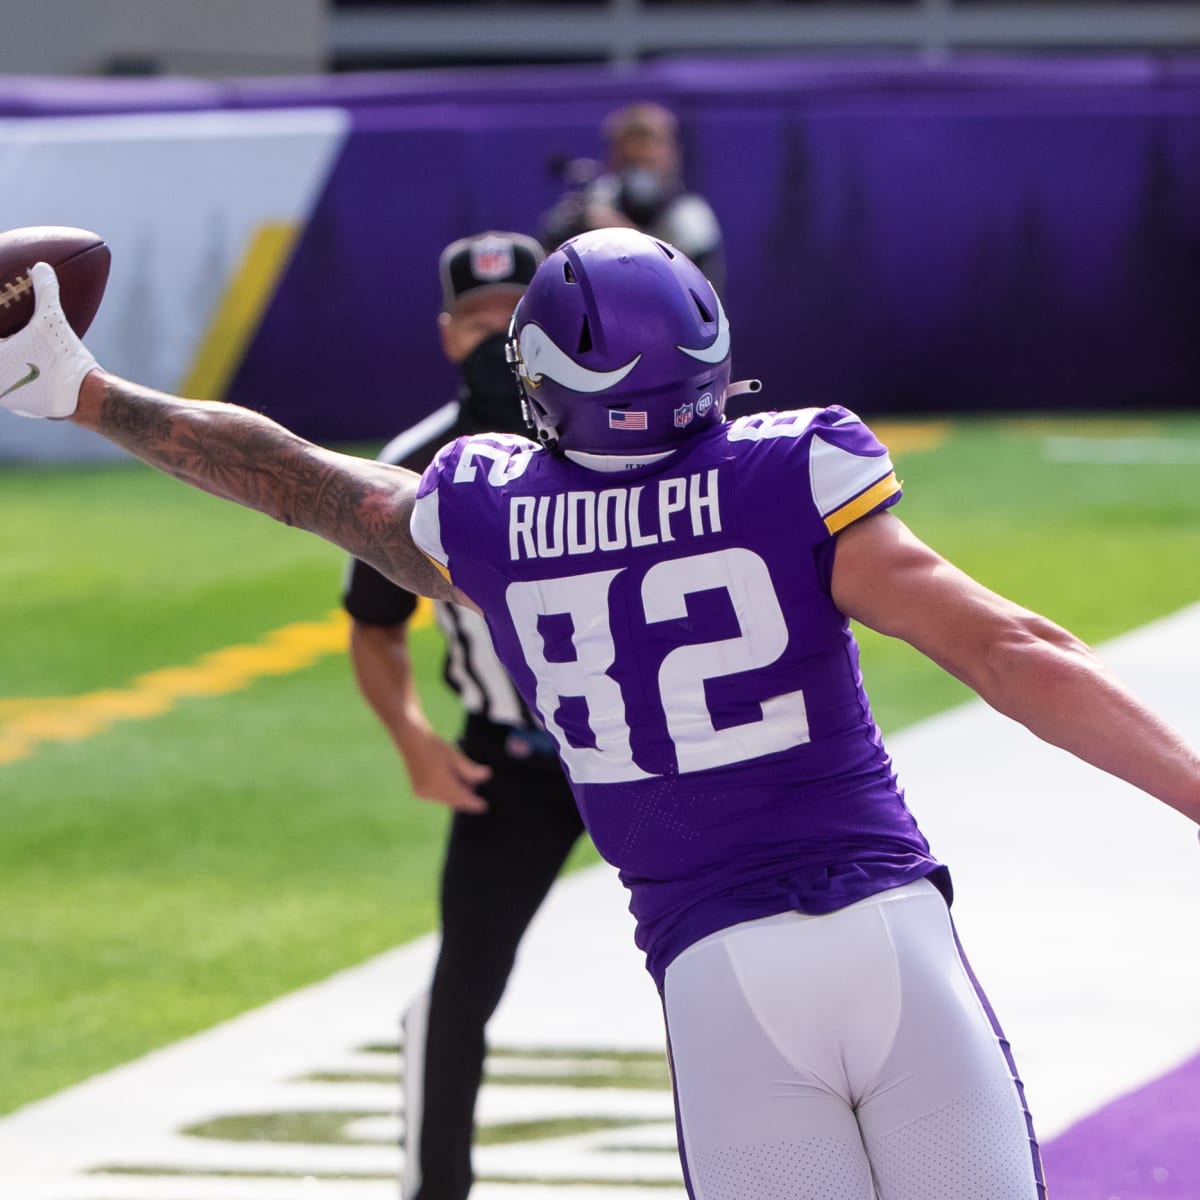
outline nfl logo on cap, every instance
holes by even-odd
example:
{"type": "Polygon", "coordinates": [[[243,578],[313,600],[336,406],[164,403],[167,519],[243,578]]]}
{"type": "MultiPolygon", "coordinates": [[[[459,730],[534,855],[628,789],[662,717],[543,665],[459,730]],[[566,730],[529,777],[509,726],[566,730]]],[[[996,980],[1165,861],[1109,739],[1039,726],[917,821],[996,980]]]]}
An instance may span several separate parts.
{"type": "Polygon", "coordinates": [[[675,426],[681,428],[685,427],[692,421],[693,417],[694,407],[693,403],[689,402],[674,410],[674,422],[675,426]]]}
{"type": "Polygon", "coordinates": [[[487,231],[480,234],[458,239],[444,248],[439,257],[439,272],[442,288],[443,310],[452,313],[459,302],[477,293],[483,293],[491,289],[503,289],[511,293],[520,293],[529,284],[544,256],[540,245],[532,238],[522,234],[503,231],[487,231]]]}
{"type": "Polygon", "coordinates": [[[471,245],[471,262],[472,272],[477,279],[491,281],[506,279],[514,274],[513,248],[511,243],[498,238],[484,238],[471,245]]]}

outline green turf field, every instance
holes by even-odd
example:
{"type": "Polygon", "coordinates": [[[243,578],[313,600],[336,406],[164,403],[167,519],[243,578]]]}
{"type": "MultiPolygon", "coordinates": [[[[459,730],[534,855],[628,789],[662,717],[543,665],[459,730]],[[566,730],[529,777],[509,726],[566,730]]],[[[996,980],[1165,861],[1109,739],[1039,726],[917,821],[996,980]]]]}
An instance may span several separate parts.
{"type": "MultiPolygon", "coordinates": [[[[337,604],[343,556],[331,547],[133,465],[49,470],[0,466],[0,997],[0,1112],[4,1112],[432,929],[444,812],[411,799],[394,753],[354,689],[344,654],[333,648],[307,667],[262,676],[237,690],[182,696],[153,716],[138,678],[168,668],[191,668],[226,647],[258,646],[275,630],[302,622],[323,623],[337,604]],[[99,693],[108,710],[126,713],[89,731],[76,701],[99,693]]],[[[1065,622],[1089,640],[1100,641],[1200,598],[1200,417],[985,421],[894,428],[895,459],[907,490],[900,512],[916,530],[983,581],[1065,622]]],[[[877,714],[886,732],[966,698],[962,688],[903,647],[867,635],[863,655],[877,714]]],[[[427,696],[438,697],[436,634],[415,635],[427,696]]],[[[445,696],[428,707],[447,734],[455,728],[455,707],[445,696]]]]}

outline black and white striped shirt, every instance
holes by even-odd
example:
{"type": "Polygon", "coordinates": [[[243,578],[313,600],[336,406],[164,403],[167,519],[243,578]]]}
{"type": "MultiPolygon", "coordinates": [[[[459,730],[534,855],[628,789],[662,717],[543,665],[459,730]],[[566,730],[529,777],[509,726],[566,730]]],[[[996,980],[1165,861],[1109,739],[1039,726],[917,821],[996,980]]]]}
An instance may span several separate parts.
{"type": "MultiPolygon", "coordinates": [[[[447,640],[443,674],[448,685],[457,693],[471,719],[468,726],[478,734],[480,721],[502,728],[493,731],[500,743],[509,728],[536,729],[539,724],[521,699],[495,653],[484,619],[472,610],[444,601],[434,602],[436,620],[447,640]]],[[[408,623],[417,609],[418,597],[393,583],[368,564],[356,559],[349,562],[344,582],[342,603],[352,619],[367,625],[392,626],[408,623]]],[[[478,431],[464,419],[460,403],[452,401],[391,441],[379,454],[379,460],[422,472],[442,446],[461,435],[478,431]]]]}

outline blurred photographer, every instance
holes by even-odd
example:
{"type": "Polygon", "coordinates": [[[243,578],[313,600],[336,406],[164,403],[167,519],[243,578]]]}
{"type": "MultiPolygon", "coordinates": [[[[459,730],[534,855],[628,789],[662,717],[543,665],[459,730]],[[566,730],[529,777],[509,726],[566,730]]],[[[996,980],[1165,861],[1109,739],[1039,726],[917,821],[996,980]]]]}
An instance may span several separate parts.
{"type": "Polygon", "coordinates": [[[682,157],[676,117],[667,109],[652,102],[635,102],[608,115],[601,128],[607,152],[607,169],[598,165],[593,178],[580,181],[581,160],[569,164],[575,184],[540,220],[540,238],[548,252],[570,237],[595,229],[617,226],[632,227],[672,244],[693,260],[719,291],[724,283],[724,258],[721,231],[714,211],[702,196],[685,190],[682,179],[682,157]]]}

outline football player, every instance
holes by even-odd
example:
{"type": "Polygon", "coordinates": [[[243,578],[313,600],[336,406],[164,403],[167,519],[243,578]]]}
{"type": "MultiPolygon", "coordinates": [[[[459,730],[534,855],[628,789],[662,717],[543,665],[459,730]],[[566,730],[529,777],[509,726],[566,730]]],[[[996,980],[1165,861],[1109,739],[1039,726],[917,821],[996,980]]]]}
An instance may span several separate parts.
{"type": "Polygon", "coordinates": [[[912,817],[868,707],[849,619],[909,642],[1034,733],[1200,820],[1200,756],[1113,677],[1086,646],[1059,626],[987,590],[922,543],[892,511],[901,494],[887,451],[857,417],[840,407],[771,412],[727,423],[731,336],[719,299],[697,267],[671,246],[631,230],[601,230],[570,241],[544,260],[514,314],[509,347],[535,438],[478,434],[446,446],[422,476],[327,452],[247,410],[162,395],[102,372],[62,319],[52,270],[36,268],[37,316],[0,347],[0,385],[37,364],[41,376],[18,394],[25,413],[71,418],[185,481],[326,537],[409,588],[480,608],[508,671],[555,740],[588,830],[626,883],[649,970],[662,994],[675,1089],[681,1158],[690,1194],[710,1200],[787,1195],[801,1200],[1038,1199],[1045,1195],[1037,1145],[1008,1047],[961,953],[949,914],[950,881],[912,817]]]}

